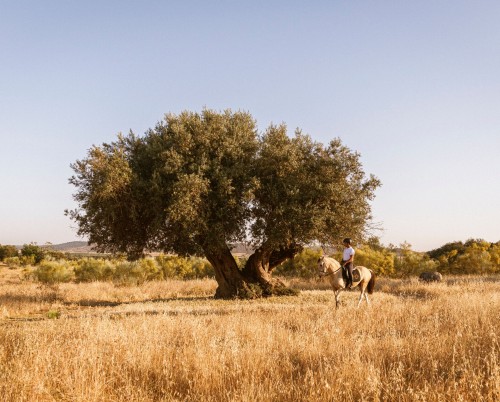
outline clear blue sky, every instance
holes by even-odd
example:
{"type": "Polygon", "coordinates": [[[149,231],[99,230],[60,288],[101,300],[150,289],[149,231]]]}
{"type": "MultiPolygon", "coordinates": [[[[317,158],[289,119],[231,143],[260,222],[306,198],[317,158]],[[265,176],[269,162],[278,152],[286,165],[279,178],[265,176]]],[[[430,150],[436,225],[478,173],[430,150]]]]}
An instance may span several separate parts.
{"type": "Polygon", "coordinates": [[[382,242],[397,244],[407,240],[416,250],[428,250],[456,240],[480,237],[490,241],[500,241],[500,1],[421,0],[417,1],[49,1],[0,0],[0,244],[59,243],[78,239],[73,224],[62,211],[73,207],[70,163],[85,156],[91,145],[112,141],[118,132],[144,133],[168,112],[199,111],[204,107],[250,111],[263,131],[270,123],[287,123],[291,133],[297,126],[323,144],[339,136],[348,147],[359,152],[366,172],[375,174],[383,183],[373,203],[374,218],[383,225],[382,242]]]}

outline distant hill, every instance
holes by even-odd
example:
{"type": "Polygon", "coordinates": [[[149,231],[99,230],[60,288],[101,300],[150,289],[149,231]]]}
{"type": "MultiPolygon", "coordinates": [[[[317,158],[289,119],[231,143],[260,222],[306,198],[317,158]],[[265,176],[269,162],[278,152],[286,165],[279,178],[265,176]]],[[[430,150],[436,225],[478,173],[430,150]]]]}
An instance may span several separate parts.
{"type": "MultiPolygon", "coordinates": [[[[88,244],[86,241],[75,241],[59,244],[51,245],[50,248],[58,251],[70,253],[95,253],[95,250],[93,250],[93,246],[88,244]]],[[[247,246],[243,244],[236,244],[232,250],[233,253],[243,255],[249,255],[253,253],[253,250],[247,246]]]]}
{"type": "Polygon", "coordinates": [[[248,246],[248,245],[241,243],[236,243],[238,244],[234,244],[232,249],[232,253],[240,255],[251,255],[255,250],[248,246]]]}
{"type": "Polygon", "coordinates": [[[92,245],[90,245],[85,241],[72,241],[74,242],[69,242],[55,245],[51,245],[50,248],[51,248],[58,251],[76,253],[86,253],[93,252],[92,245]]]}

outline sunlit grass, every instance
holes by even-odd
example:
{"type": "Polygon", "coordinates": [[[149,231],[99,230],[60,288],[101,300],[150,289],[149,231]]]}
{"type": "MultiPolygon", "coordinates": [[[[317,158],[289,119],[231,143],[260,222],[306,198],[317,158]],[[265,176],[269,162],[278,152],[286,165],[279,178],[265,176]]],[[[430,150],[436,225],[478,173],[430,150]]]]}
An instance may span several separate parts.
{"type": "Polygon", "coordinates": [[[356,291],[344,293],[342,307],[336,310],[332,292],[321,282],[292,281],[291,286],[304,289],[299,297],[284,297],[245,301],[213,300],[216,282],[210,280],[151,282],[132,287],[118,287],[110,283],[68,284],[50,287],[19,281],[9,272],[10,282],[1,275],[0,296],[2,315],[0,322],[0,394],[5,401],[61,400],[76,401],[345,401],[353,400],[416,401],[498,400],[500,396],[499,328],[500,306],[500,278],[490,277],[451,278],[438,284],[422,284],[417,281],[380,279],[372,299],[372,307],[355,308],[358,296],[356,291]]]}

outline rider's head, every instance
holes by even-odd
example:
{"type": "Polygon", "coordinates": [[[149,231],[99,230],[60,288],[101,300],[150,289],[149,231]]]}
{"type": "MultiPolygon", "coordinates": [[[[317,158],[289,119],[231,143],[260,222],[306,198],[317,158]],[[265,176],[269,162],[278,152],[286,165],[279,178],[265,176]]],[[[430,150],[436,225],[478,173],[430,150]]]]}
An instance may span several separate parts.
{"type": "Polygon", "coordinates": [[[350,246],[351,244],[351,240],[350,238],[346,238],[343,240],[343,244],[346,246],[350,246]]]}

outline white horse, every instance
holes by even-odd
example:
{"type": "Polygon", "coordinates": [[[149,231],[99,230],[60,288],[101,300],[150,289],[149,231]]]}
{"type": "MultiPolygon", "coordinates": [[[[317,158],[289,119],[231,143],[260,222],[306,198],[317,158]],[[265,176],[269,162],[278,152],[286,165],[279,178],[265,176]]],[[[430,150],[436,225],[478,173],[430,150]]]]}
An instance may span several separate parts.
{"type": "MultiPolygon", "coordinates": [[[[325,256],[321,256],[318,261],[318,268],[320,277],[328,276],[335,295],[336,307],[339,307],[339,295],[341,291],[345,290],[345,286],[346,284],[343,277],[341,264],[336,260],[330,257],[325,256]]],[[[357,307],[359,307],[364,296],[368,305],[370,305],[367,293],[372,295],[375,283],[375,275],[373,271],[363,266],[358,266],[353,269],[352,288],[359,286],[361,292],[357,307]]]]}

